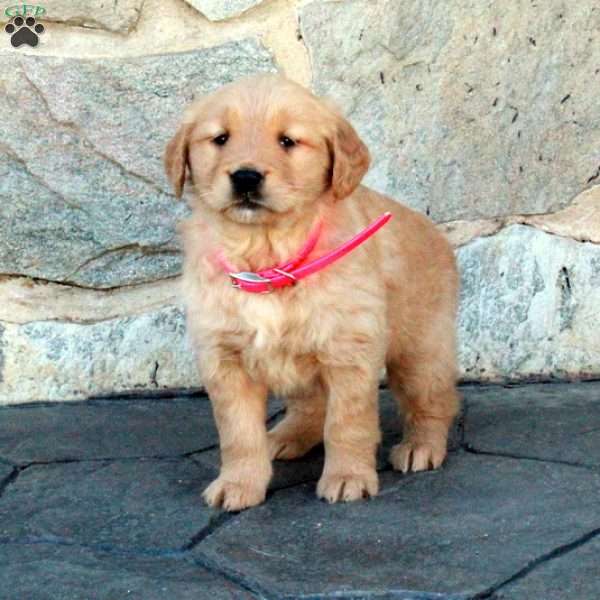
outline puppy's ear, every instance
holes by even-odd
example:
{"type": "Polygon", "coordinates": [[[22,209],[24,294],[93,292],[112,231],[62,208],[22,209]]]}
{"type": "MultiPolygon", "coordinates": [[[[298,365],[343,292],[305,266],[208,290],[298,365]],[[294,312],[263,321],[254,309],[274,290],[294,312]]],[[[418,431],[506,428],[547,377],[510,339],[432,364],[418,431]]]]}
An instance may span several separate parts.
{"type": "Polygon", "coordinates": [[[351,194],[360,183],[370,165],[370,153],[350,123],[339,115],[336,121],[330,147],[332,158],[332,189],[335,199],[342,199],[351,194]]]}
{"type": "Polygon", "coordinates": [[[182,124],[177,132],[167,145],[164,155],[164,162],[166,173],[172,185],[177,198],[181,198],[182,194],[188,166],[188,154],[189,136],[191,128],[190,124],[182,124]]]}

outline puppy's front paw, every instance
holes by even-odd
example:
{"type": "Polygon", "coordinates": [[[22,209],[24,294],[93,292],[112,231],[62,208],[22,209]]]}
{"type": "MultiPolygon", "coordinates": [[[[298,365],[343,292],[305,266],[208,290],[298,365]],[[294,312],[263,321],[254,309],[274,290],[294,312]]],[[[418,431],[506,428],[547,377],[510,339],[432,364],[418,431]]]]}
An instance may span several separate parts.
{"type": "Polygon", "coordinates": [[[267,485],[260,485],[254,482],[242,481],[235,482],[219,477],[210,484],[203,493],[203,497],[205,501],[210,507],[221,508],[226,511],[235,512],[260,504],[265,500],[267,485]]]}
{"type": "Polygon", "coordinates": [[[392,447],[390,454],[389,459],[394,469],[406,473],[410,471],[415,472],[439,468],[442,464],[447,454],[445,437],[442,441],[429,442],[425,441],[407,440],[392,447]]]}
{"type": "Polygon", "coordinates": [[[377,472],[373,469],[365,469],[365,471],[359,474],[355,473],[351,474],[333,473],[322,476],[317,485],[317,496],[331,503],[341,501],[348,502],[376,496],[378,492],[378,477],[377,472]]]}

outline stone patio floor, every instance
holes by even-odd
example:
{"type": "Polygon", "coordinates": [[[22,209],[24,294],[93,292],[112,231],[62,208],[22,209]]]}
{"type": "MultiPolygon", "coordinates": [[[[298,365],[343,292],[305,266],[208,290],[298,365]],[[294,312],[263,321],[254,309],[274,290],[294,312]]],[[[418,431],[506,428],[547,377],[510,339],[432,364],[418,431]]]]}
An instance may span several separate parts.
{"type": "MultiPolygon", "coordinates": [[[[316,499],[315,486],[323,463],[322,449],[291,463],[278,462],[266,504],[234,515],[208,509],[201,501],[200,492],[218,472],[217,439],[207,398],[93,400],[81,403],[34,404],[0,409],[0,599],[5,600],[178,599],[283,598],[453,599],[594,600],[600,599],[600,383],[462,387],[465,410],[453,433],[449,458],[442,470],[404,476],[391,470],[385,461],[386,451],[397,439],[396,418],[388,391],[381,392],[383,443],[380,459],[381,492],[377,498],[359,503],[330,505],[316,499]]],[[[270,410],[274,420],[282,413],[276,401],[270,410]]]]}

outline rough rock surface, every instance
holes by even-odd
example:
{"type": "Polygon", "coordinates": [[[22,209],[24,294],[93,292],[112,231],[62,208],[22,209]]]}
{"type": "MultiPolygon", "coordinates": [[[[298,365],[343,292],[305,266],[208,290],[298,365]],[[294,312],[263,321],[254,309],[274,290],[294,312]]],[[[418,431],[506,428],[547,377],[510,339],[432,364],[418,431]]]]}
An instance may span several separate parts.
{"type": "MultiPolygon", "coordinates": [[[[43,23],[47,21],[58,22],[66,24],[98,29],[102,29],[125,34],[136,26],[145,0],[121,0],[110,2],[103,0],[46,0],[42,6],[47,10],[44,14],[37,17],[33,5],[28,14],[33,14],[43,23]]],[[[4,22],[8,19],[2,9],[0,21],[4,22]]]]}
{"type": "Polygon", "coordinates": [[[122,392],[157,391],[167,388],[192,388],[200,386],[192,352],[186,342],[183,314],[177,306],[170,306],[138,316],[130,316],[83,324],[48,321],[38,321],[22,324],[0,323],[0,391],[0,403],[23,402],[42,400],[74,399],[122,392]]]}
{"type": "Polygon", "coordinates": [[[203,598],[214,600],[253,600],[255,596],[231,582],[190,561],[178,560],[171,554],[148,556],[133,556],[129,553],[126,558],[121,554],[112,552],[110,548],[88,548],[72,545],[8,544],[0,547],[0,570],[7,583],[3,590],[4,600],[101,600],[107,598],[137,598],[145,600],[163,600],[170,597],[179,600],[197,600],[203,598]]]}
{"type": "Polygon", "coordinates": [[[277,597],[328,594],[361,590],[382,593],[390,590],[423,591],[471,596],[483,587],[505,579],[548,548],[566,543],[596,527],[594,500],[591,495],[600,491],[600,476],[578,468],[491,457],[451,454],[445,469],[439,472],[401,478],[395,473],[383,473],[380,496],[372,502],[332,506],[314,501],[314,483],[276,493],[272,502],[243,513],[207,538],[196,551],[198,556],[206,556],[217,565],[252,575],[277,597]],[[577,496],[566,491],[572,486],[577,487],[577,496]],[[517,502],[514,491],[517,487],[521,491],[517,502]],[[550,524],[548,514],[557,516],[550,524]]]}
{"type": "Polygon", "coordinates": [[[184,0],[189,4],[199,11],[212,21],[219,21],[239,16],[247,10],[260,4],[263,0],[184,0]]]}
{"type": "Polygon", "coordinates": [[[543,563],[537,569],[505,587],[499,596],[499,600],[518,600],[540,598],[547,600],[562,600],[569,597],[594,600],[600,592],[600,587],[598,583],[598,558],[600,554],[600,530],[589,540],[582,540],[574,549],[565,556],[561,556],[555,560],[543,563]]]}
{"type": "Polygon", "coordinates": [[[0,322],[23,324],[36,321],[64,321],[72,323],[91,323],[120,317],[140,315],[174,305],[181,299],[179,278],[170,278],[147,284],[136,286],[126,286],[105,290],[96,290],[38,280],[33,280],[26,277],[0,277],[0,322]]]}
{"type": "Polygon", "coordinates": [[[469,417],[465,423],[465,436],[471,448],[478,452],[559,462],[600,469],[600,454],[597,450],[600,446],[600,386],[594,382],[577,383],[531,384],[511,386],[464,386],[463,393],[469,417]]]}
{"type": "Polygon", "coordinates": [[[140,58],[82,60],[18,55],[11,59],[11,68],[0,73],[2,137],[0,141],[0,273],[17,274],[86,286],[103,288],[154,280],[176,274],[181,267],[175,233],[175,222],[185,214],[185,204],[175,202],[163,173],[162,156],[166,142],[172,136],[184,106],[194,97],[248,73],[273,69],[269,54],[251,39],[204,50],[140,58]]]}
{"type": "MultiPolygon", "coordinates": [[[[13,464],[26,464],[45,461],[66,462],[75,458],[82,460],[109,460],[148,457],[175,458],[216,447],[219,437],[214,424],[210,402],[205,395],[171,398],[156,398],[144,401],[121,398],[51,404],[3,407],[0,428],[0,445],[2,452],[0,463],[0,480],[4,475],[1,458],[13,464]]],[[[271,413],[277,409],[277,405],[272,402],[271,413]]]]}
{"type": "Polygon", "coordinates": [[[460,220],[445,223],[438,225],[438,229],[445,235],[454,248],[460,247],[477,238],[491,235],[498,232],[502,227],[502,223],[497,220],[476,220],[474,221],[460,220]]]}
{"type": "Polygon", "coordinates": [[[20,475],[21,481],[19,487],[9,486],[0,509],[1,520],[0,537],[7,538],[29,537],[54,538],[63,536],[74,542],[85,543],[93,536],[99,544],[109,544],[122,547],[128,544],[138,547],[160,546],[174,550],[210,521],[209,510],[201,510],[199,493],[214,477],[214,472],[203,469],[191,460],[174,458],[161,460],[72,462],[66,465],[54,464],[44,467],[34,465],[20,475]],[[66,496],[75,500],[67,520],[61,522],[56,517],[64,508],[66,496]],[[19,505],[22,519],[6,519],[19,505]],[[41,493],[47,496],[42,509],[35,500],[41,493]],[[108,494],[121,499],[118,503],[107,502],[108,494]]]}
{"type": "MultiPolygon", "coordinates": [[[[598,515],[600,436],[585,431],[584,412],[593,420],[600,415],[600,384],[463,387],[466,409],[461,445],[439,471],[405,475],[392,471],[385,462],[380,465],[381,493],[370,501],[331,505],[316,499],[315,486],[322,469],[322,450],[296,461],[274,461],[275,475],[265,504],[238,514],[226,514],[204,506],[199,493],[217,473],[216,434],[205,397],[164,400],[120,400],[0,408],[0,586],[3,600],[140,598],[146,599],[241,598],[319,598],[421,600],[471,600],[477,598],[593,600],[600,594],[597,572],[600,534],[598,515]],[[526,435],[530,445],[525,455],[521,454],[526,435]],[[23,441],[23,431],[33,432],[32,439],[23,441]]],[[[388,396],[383,392],[382,430],[396,429],[388,396]]]]}
{"type": "Polygon", "coordinates": [[[527,218],[527,223],[549,232],[581,241],[590,241],[600,245],[600,186],[596,186],[579,195],[571,204],[564,209],[553,214],[541,215],[534,215],[527,218]]]}
{"type": "Polygon", "coordinates": [[[484,6],[450,0],[441,13],[433,0],[353,0],[349,2],[264,2],[257,0],[74,2],[48,0],[45,18],[77,27],[52,27],[58,34],[34,52],[2,50],[10,64],[0,78],[0,404],[200,386],[187,340],[175,284],[181,261],[175,225],[188,209],[175,201],[163,173],[161,155],[185,104],[194,96],[249,73],[274,69],[275,62],[303,81],[309,81],[305,49],[311,56],[314,88],[337,99],[372,149],[375,162],[365,182],[431,215],[457,246],[463,281],[460,327],[461,372],[469,379],[516,379],[525,377],[584,376],[600,374],[600,348],[594,332],[598,301],[600,206],[598,159],[599,132],[594,87],[600,56],[596,42],[600,13],[591,0],[548,6],[537,3],[488,3],[484,6]],[[172,36],[178,49],[208,47],[175,53],[167,40],[172,36]],[[79,25],[122,33],[128,36],[80,29],[79,25]],[[118,52],[122,58],[90,58],[118,52]],[[300,76],[290,65],[306,65],[300,76]],[[69,58],[41,56],[55,52],[69,58]],[[259,9],[237,17],[260,3],[259,9]]]}
{"type": "MultiPolygon", "coordinates": [[[[468,380],[511,380],[523,378],[584,377],[597,373],[600,368],[600,350],[594,325],[600,298],[597,282],[600,275],[600,246],[574,241],[521,225],[512,225],[491,236],[474,240],[457,250],[462,278],[461,304],[459,314],[459,349],[462,376],[468,380]]],[[[29,400],[72,399],[114,392],[194,387],[201,385],[190,346],[186,340],[183,313],[174,304],[161,308],[149,304],[147,311],[137,315],[134,309],[152,298],[142,290],[138,293],[119,293],[113,301],[105,299],[79,323],[43,320],[4,322],[0,330],[0,376],[0,391],[3,402],[24,402],[29,400]],[[126,316],[113,315],[120,297],[126,316]]],[[[46,311],[25,306],[22,310],[25,317],[38,311],[43,319],[46,311]]]]}
{"type": "Polygon", "coordinates": [[[593,0],[570,3],[478,3],[450,0],[441,11],[435,0],[326,2],[318,0],[301,9],[301,30],[312,59],[315,89],[338,100],[374,153],[374,165],[365,182],[430,214],[437,221],[481,218],[522,213],[542,213],[561,208],[598,177],[598,127],[596,95],[588,80],[598,77],[600,12],[593,0]]]}
{"type": "Polygon", "coordinates": [[[527,226],[513,225],[493,236],[476,240],[457,250],[462,277],[461,305],[459,315],[460,358],[466,379],[513,379],[544,376],[566,377],[591,375],[600,369],[600,349],[596,327],[600,293],[600,245],[582,243],[548,234],[527,226]]]}

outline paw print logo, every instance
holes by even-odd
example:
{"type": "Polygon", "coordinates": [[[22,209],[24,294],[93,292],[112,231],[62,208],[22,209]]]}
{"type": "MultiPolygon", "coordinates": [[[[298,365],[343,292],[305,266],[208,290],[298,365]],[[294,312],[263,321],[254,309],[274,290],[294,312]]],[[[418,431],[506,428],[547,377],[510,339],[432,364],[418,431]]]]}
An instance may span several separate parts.
{"type": "Polygon", "coordinates": [[[38,45],[39,39],[39,35],[43,34],[45,29],[43,25],[36,22],[35,18],[30,16],[25,19],[21,16],[17,16],[10,21],[5,27],[5,32],[9,35],[12,46],[16,48],[24,44],[34,47],[38,45]]]}

